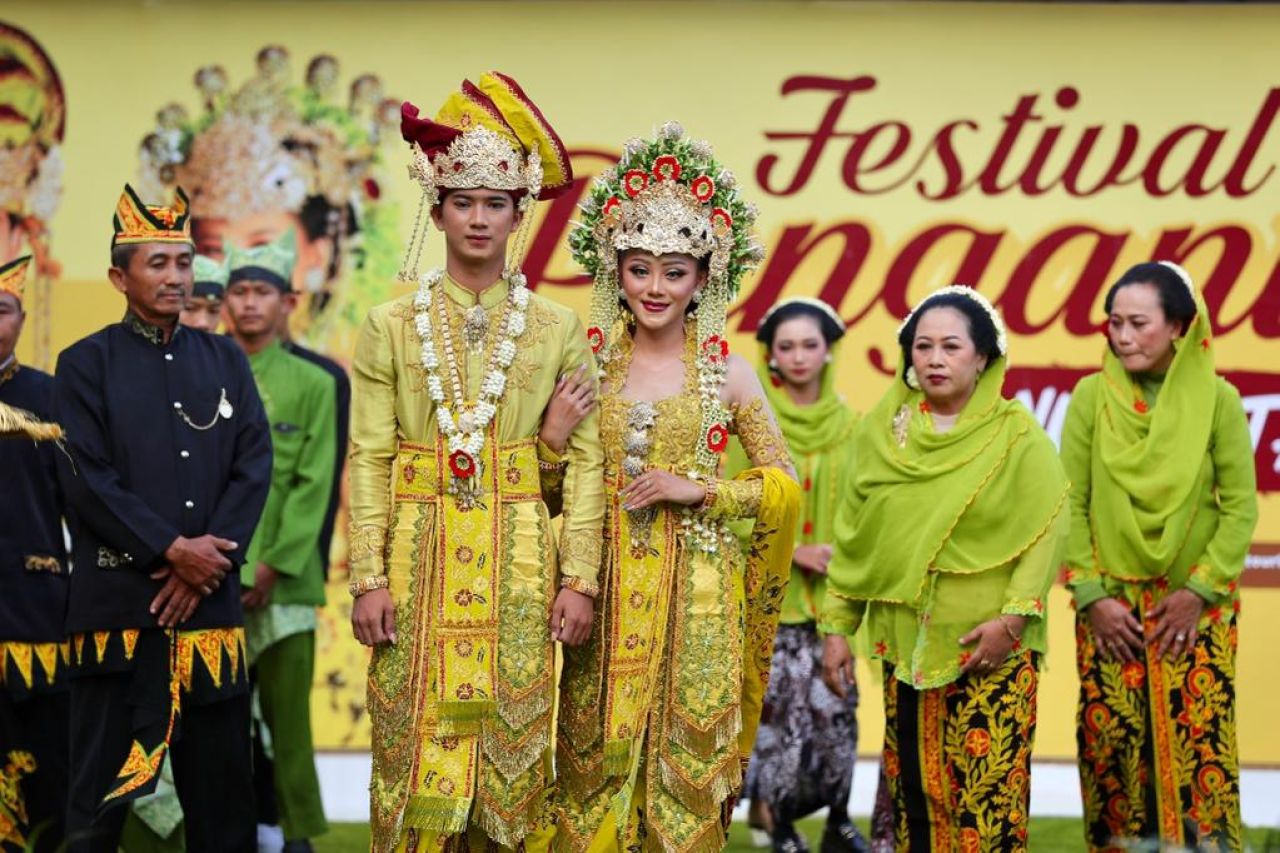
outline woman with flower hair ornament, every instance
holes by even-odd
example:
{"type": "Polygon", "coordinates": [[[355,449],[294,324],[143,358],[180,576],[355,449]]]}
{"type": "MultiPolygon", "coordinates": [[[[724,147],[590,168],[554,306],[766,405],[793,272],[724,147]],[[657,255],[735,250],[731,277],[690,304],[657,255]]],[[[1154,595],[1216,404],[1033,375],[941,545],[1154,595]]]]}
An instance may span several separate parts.
{"type": "Polygon", "coordinates": [[[534,200],[553,196],[573,182],[566,151],[545,119],[513,79],[491,71],[452,94],[432,121],[407,102],[402,109],[402,134],[413,150],[412,174],[422,187],[422,202],[403,277],[418,284],[416,292],[371,310],[362,330],[353,365],[350,559],[353,633],[373,649],[367,693],[372,730],[371,831],[375,853],[504,848],[538,849],[551,839],[545,799],[550,785],[555,692],[555,641],[576,645],[590,634],[602,521],[601,453],[594,414],[553,444],[537,441],[544,414],[572,374],[591,360],[585,333],[572,311],[530,291],[518,266],[534,200]],[[418,275],[416,262],[430,224],[445,233],[446,267],[418,275]],[[542,493],[543,480],[560,484],[564,522],[557,542],[542,493]]]}
{"type": "Polygon", "coordinates": [[[566,651],[557,755],[557,848],[567,850],[657,849],[687,851],[720,851],[758,723],[781,603],[788,579],[799,493],[785,444],[754,372],[743,359],[730,355],[724,337],[725,309],[743,276],[763,255],[749,235],[754,213],[738,196],[732,173],[718,166],[707,143],[688,139],[674,122],[649,141],[631,140],[618,166],[597,178],[588,195],[583,221],[569,236],[574,256],[595,279],[589,337],[602,371],[600,432],[605,451],[605,543],[598,617],[588,644],[566,651]],[[720,461],[732,431],[738,434],[754,467],[732,480],[719,479],[720,461]],[[725,522],[754,517],[749,545],[743,549],[725,522]]]}
{"type": "Polygon", "coordinates": [[[1105,300],[1108,340],[1101,371],[1082,379],[1075,388],[1063,428],[1062,459],[1071,480],[1072,529],[1067,550],[1068,581],[1077,611],[1077,662],[1081,684],[1077,735],[1087,843],[1091,850],[1150,843],[1152,848],[1240,849],[1242,845],[1234,695],[1238,582],[1258,515],[1254,457],[1247,419],[1237,389],[1215,374],[1212,334],[1207,306],[1185,271],[1169,261],[1134,265],[1112,287],[1105,300]]]}
{"type": "Polygon", "coordinates": [[[835,544],[819,626],[826,633],[823,668],[828,686],[842,694],[853,679],[848,638],[861,628],[884,667],[886,730],[882,762],[893,803],[897,850],[1024,850],[1027,844],[1030,756],[1034,733],[1038,666],[1048,645],[1044,601],[1056,574],[1067,531],[1067,482],[1052,444],[1026,407],[1001,395],[1008,361],[1004,323],[989,302],[973,288],[952,285],[930,295],[912,311],[898,332],[903,364],[901,377],[859,425],[854,438],[855,469],[835,519],[835,544]]]}

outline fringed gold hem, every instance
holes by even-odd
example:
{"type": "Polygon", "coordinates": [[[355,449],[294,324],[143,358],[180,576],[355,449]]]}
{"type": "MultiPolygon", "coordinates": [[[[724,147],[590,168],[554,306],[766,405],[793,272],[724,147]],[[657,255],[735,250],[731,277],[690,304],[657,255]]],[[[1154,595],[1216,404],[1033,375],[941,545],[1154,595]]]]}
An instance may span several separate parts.
{"type": "Polygon", "coordinates": [[[443,701],[438,703],[435,708],[439,733],[454,736],[466,736],[479,734],[484,721],[492,717],[496,710],[496,703],[492,700],[481,700],[479,701],[443,701]]]}
{"type": "Polygon", "coordinates": [[[646,841],[646,849],[658,853],[720,853],[727,845],[727,835],[718,816],[708,825],[692,841],[678,842],[663,832],[661,827],[650,822],[649,826],[650,832],[646,841]]]}
{"type": "Polygon", "coordinates": [[[579,762],[576,754],[562,745],[556,752],[557,771],[557,785],[566,792],[577,802],[586,802],[605,786],[606,778],[603,772],[603,763],[598,752],[589,752],[584,760],[579,762]]]}
{"type": "Polygon", "coordinates": [[[551,720],[549,716],[543,723],[527,733],[523,740],[509,741],[503,737],[499,726],[495,725],[485,727],[481,742],[483,754],[503,778],[509,781],[528,770],[544,755],[550,743],[551,720]]]}
{"type": "Polygon", "coordinates": [[[714,768],[701,780],[690,779],[666,757],[661,758],[659,763],[662,784],[677,801],[696,814],[707,815],[714,812],[718,815],[719,807],[728,797],[741,788],[742,780],[741,764],[736,754],[730,754],[720,765],[714,768]]]}
{"type": "Polygon", "coordinates": [[[470,798],[452,798],[415,795],[409,798],[399,822],[398,834],[410,829],[439,834],[456,834],[466,831],[472,803],[470,798]]]}
{"type": "Polygon", "coordinates": [[[719,719],[705,728],[701,728],[673,713],[668,720],[667,735],[673,742],[700,758],[707,759],[736,739],[742,728],[741,706],[736,704],[731,708],[726,710],[719,719]]]}
{"type": "Polygon", "coordinates": [[[523,729],[533,720],[549,711],[552,705],[552,691],[551,682],[548,677],[534,687],[526,690],[523,697],[518,698],[500,684],[498,688],[497,713],[507,725],[514,729],[523,729]]]}
{"type": "Polygon", "coordinates": [[[501,813],[493,803],[481,793],[477,798],[471,821],[473,825],[481,829],[488,838],[505,847],[516,848],[525,837],[536,827],[537,819],[544,790],[540,788],[531,792],[526,799],[507,814],[501,813]]]}

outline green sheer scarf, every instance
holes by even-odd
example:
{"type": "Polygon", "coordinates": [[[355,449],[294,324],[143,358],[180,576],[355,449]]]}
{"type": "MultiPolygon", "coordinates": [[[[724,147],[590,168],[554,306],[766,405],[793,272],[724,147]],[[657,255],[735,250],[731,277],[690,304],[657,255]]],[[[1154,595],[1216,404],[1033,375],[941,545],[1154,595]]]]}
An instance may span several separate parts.
{"type": "Polygon", "coordinates": [[[1068,484],[1054,447],[1026,407],[1001,396],[1008,361],[1002,357],[992,362],[980,377],[975,391],[950,432],[936,433],[922,393],[896,381],[855,432],[855,472],[835,522],[836,552],[829,569],[828,592],[850,600],[879,601],[919,607],[926,592],[930,570],[973,575],[1012,563],[1049,531],[1066,499],[1068,484]]]}
{"type": "Polygon", "coordinates": [[[1197,312],[1185,336],[1176,345],[1176,352],[1159,392],[1158,405],[1148,405],[1137,377],[1130,374],[1108,346],[1104,356],[1097,415],[1094,424],[1090,493],[1090,515],[1095,543],[1107,574],[1126,580],[1153,580],[1166,574],[1179,555],[1194,520],[1197,499],[1210,472],[1209,445],[1216,411],[1217,381],[1214,364],[1212,332],[1206,305],[1198,292],[1193,294],[1197,312]]]}
{"type": "MultiPolygon", "coordinates": [[[[769,358],[768,347],[761,347],[761,363],[758,373],[768,401],[786,440],[803,485],[803,503],[795,545],[834,543],[834,516],[839,505],[842,480],[850,475],[852,452],[852,435],[859,417],[835,390],[835,371],[828,366],[823,369],[818,399],[810,405],[798,405],[783,386],[774,384],[775,377],[766,365],[769,358]]],[[[792,624],[816,620],[825,592],[825,578],[795,568],[783,603],[782,622],[792,624]]],[[[744,471],[749,464],[736,441],[728,464],[744,471]]],[[[840,345],[837,341],[830,349],[833,364],[838,360],[840,345]]]]}
{"type": "MultiPolygon", "coordinates": [[[[834,388],[835,372],[827,366],[823,369],[818,399],[811,405],[798,405],[783,386],[775,386],[773,374],[763,362],[757,371],[769,403],[793,454],[800,455],[829,452],[847,441],[857,417],[834,388]]],[[[830,348],[832,362],[837,361],[839,346],[839,342],[830,348]]],[[[761,360],[767,363],[769,355],[766,347],[761,360]]]]}

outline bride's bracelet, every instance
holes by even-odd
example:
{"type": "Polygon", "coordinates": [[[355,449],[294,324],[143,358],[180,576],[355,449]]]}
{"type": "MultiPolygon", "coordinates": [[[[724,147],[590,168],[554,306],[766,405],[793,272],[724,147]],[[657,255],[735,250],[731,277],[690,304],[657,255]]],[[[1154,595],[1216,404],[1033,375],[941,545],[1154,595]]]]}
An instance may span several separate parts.
{"type": "Polygon", "coordinates": [[[367,593],[377,589],[386,589],[389,585],[389,579],[387,575],[375,575],[351,581],[349,585],[349,592],[353,598],[359,598],[367,593]]]}

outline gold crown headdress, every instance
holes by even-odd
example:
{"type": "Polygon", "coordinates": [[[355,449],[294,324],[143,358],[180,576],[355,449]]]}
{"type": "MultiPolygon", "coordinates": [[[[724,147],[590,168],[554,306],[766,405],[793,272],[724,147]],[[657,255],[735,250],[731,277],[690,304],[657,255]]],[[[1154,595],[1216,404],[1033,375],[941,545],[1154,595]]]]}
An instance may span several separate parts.
{"type": "Polygon", "coordinates": [[[620,162],[597,177],[582,207],[584,215],[568,236],[572,254],[594,279],[589,341],[602,367],[613,358],[618,336],[627,333],[622,329],[618,269],[619,253],[639,248],[654,254],[685,254],[708,261],[708,276],[695,310],[703,436],[698,449],[696,474],[714,478],[727,440],[728,416],[719,396],[727,371],[728,346],[724,336],[727,304],[736,294],[744,276],[764,258],[764,250],[751,234],[757,210],[740,198],[734,175],[715,161],[711,147],[704,141],[689,139],[677,122],[664,124],[654,140],[634,139],[627,143],[620,162]]]}
{"type": "Polygon", "coordinates": [[[378,192],[366,185],[382,133],[398,119],[398,103],[383,97],[380,81],[370,74],[354,80],[345,108],[332,102],[339,74],[338,60],[329,55],[316,56],[308,65],[304,87],[291,86],[288,51],[273,45],[258,51],[255,76],[230,93],[227,73],[220,65],[200,68],[193,79],[204,101],[205,114],[193,120],[183,106],[172,102],[157,113],[157,127],[144,139],[140,152],[140,189],[145,196],[180,183],[190,194],[194,218],[237,218],[256,213],[281,210],[297,213],[311,196],[321,196],[334,208],[359,203],[378,192]]]}
{"type": "MultiPolygon", "coordinates": [[[[423,118],[415,105],[406,101],[402,106],[401,134],[414,150],[410,176],[422,186],[423,194],[401,275],[403,281],[417,281],[418,263],[426,235],[425,216],[440,200],[441,190],[486,188],[518,194],[520,210],[527,211],[534,201],[553,198],[569,186],[573,179],[567,151],[550,123],[513,78],[495,71],[480,76],[478,86],[467,79],[446,101],[433,120],[423,118]]],[[[517,274],[532,217],[525,217],[510,255],[507,272],[517,274]]]]}

